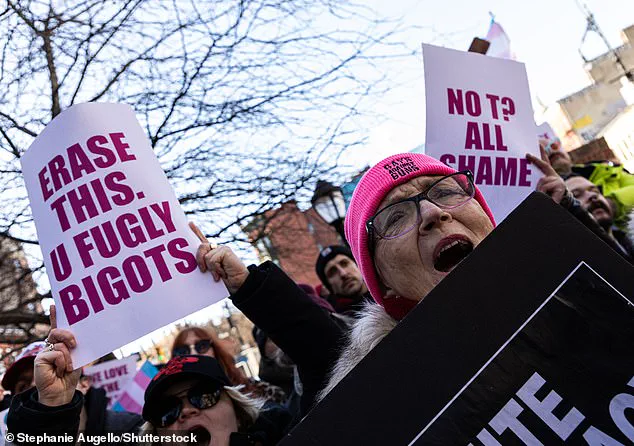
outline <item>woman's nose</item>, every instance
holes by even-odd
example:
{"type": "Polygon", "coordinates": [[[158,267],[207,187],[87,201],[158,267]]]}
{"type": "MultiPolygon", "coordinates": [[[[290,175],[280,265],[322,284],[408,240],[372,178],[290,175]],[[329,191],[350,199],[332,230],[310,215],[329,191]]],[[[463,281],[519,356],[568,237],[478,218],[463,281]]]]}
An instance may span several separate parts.
{"type": "Polygon", "coordinates": [[[419,208],[421,219],[419,227],[419,233],[427,232],[433,229],[438,223],[451,221],[452,217],[451,214],[431,202],[427,200],[422,200],[419,205],[419,208]]]}
{"type": "Polygon", "coordinates": [[[197,415],[199,413],[199,409],[196,408],[189,403],[189,401],[184,400],[182,409],[179,418],[180,421],[184,421],[190,417],[197,415]]]}

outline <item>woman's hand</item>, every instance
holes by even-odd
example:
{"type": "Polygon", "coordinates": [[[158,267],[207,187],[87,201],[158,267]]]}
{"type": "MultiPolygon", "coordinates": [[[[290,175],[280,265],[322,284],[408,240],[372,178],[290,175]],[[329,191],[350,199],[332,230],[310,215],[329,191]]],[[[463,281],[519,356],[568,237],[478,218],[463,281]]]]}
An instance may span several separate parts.
{"type": "Polygon", "coordinates": [[[233,294],[242,286],[249,274],[247,267],[233,251],[228,246],[220,246],[210,243],[195,224],[190,222],[189,226],[202,242],[198,249],[196,257],[201,272],[211,271],[215,281],[222,279],[229,292],[233,294]]]}
{"type": "Polygon", "coordinates": [[[56,323],[56,310],[54,304],[50,309],[50,317],[51,329],[47,339],[50,345],[36,356],[34,363],[34,373],[35,385],[37,389],[39,402],[47,406],[60,406],[68,403],[72,400],[81,372],[81,368],[74,371],[70,354],[70,350],[76,347],[77,343],[72,332],[62,329],[58,329],[56,323]]]}
{"type": "Polygon", "coordinates": [[[551,165],[547,154],[543,147],[540,145],[541,159],[529,154],[526,155],[527,159],[533,164],[539,168],[544,175],[537,183],[536,190],[550,196],[556,203],[561,204],[563,199],[570,200],[570,194],[566,187],[564,180],[560,177],[551,165]]]}

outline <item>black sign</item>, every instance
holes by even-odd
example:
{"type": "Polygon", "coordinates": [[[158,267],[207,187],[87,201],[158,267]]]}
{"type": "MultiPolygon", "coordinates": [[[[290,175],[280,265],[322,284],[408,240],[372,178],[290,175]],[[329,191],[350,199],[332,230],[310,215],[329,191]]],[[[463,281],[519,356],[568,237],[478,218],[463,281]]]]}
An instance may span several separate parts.
{"type": "Polygon", "coordinates": [[[534,193],[519,207],[419,305],[290,433],[281,446],[382,445],[386,446],[455,445],[492,446],[505,445],[626,445],[634,443],[634,305],[634,268],[547,197],[534,193]]]}

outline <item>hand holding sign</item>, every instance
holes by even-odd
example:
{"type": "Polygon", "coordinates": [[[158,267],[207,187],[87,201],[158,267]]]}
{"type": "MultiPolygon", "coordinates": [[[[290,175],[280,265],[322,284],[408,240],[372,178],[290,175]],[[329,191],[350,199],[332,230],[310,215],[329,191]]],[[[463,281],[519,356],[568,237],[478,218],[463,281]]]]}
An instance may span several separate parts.
{"type": "Polygon", "coordinates": [[[541,159],[540,159],[530,154],[525,155],[530,162],[538,167],[544,175],[538,182],[536,187],[536,191],[544,193],[552,198],[556,203],[560,204],[564,198],[568,196],[569,192],[566,187],[564,181],[557,173],[551,165],[547,154],[543,147],[540,144],[541,159]]]}
{"type": "Polygon", "coordinates": [[[195,256],[196,238],[187,227],[187,220],[151,146],[132,109],[125,104],[77,104],[57,116],[36,139],[21,159],[25,182],[51,288],[58,311],[59,327],[72,329],[79,343],[71,352],[74,366],[82,366],[154,330],[221,300],[228,294],[224,285],[199,272],[195,256]],[[188,295],[188,300],[178,300],[177,295],[188,295]]]}
{"type": "Polygon", "coordinates": [[[222,279],[225,285],[232,295],[242,286],[249,274],[247,267],[229,247],[225,246],[219,246],[215,244],[211,244],[200,230],[195,224],[190,222],[189,226],[202,243],[198,249],[196,257],[199,267],[202,272],[210,271],[216,282],[222,279]]]}
{"type": "Polygon", "coordinates": [[[70,352],[77,344],[74,336],[70,331],[57,328],[56,311],[53,304],[50,315],[51,330],[47,339],[51,346],[40,353],[36,356],[34,363],[34,378],[38,393],[38,401],[47,406],[58,406],[69,403],[72,399],[81,373],[81,368],[73,371],[73,367],[70,352]]]}

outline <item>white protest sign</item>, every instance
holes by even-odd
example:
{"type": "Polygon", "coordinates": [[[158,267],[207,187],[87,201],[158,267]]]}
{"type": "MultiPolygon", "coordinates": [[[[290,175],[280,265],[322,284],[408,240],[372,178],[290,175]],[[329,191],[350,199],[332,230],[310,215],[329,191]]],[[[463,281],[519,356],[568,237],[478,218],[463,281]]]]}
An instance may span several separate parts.
{"type": "Polygon", "coordinates": [[[468,169],[474,173],[475,180],[498,222],[502,221],[536,186],[538,180],[543,174],[526,160],[526,153],[539,157],[539,149],[525,66],[515,61],[490,57],[475,53],[464,52],[423,44],[425,72],[426,114],[426,134],[425,153],[459,171],[468,169]]]}
{"type": "Polygon", "coordinates": [[[89,104],[76,105],[57,116],[36,139],[21,159],[22,168],[40,245],[57,309],[58,327],[69,328],[75,335],[79,346],[72,352],[73,366],[82,366],[152,331],[227,297],[228,293],[222,282],[214,282],[211,275],[201,273],[197,268],[195,253],[200,242],[187,225],[187,220],[165,175],[131,107],[121,104],[89,104]]]}
{"type": "Polygon", "coordinates": [[[538,140],[545,143],[545,149],[548,153],[553,150],[560,150],[561,146],[561,142],[547,121],[537,126],[537,132],[538,140]]]}
{"type": "Polygon", "coordinates": [[[91,378],[91,386],[97,388],[103,388],[109,400],[108,406],[109,410],[119,397],[136,373],[136,359],[133,355],[119,360],[112,360],[92,366],[84,368],[83,373],[91,378]]]}

